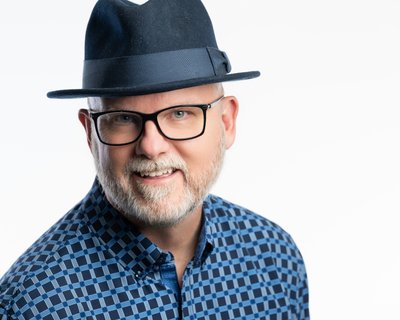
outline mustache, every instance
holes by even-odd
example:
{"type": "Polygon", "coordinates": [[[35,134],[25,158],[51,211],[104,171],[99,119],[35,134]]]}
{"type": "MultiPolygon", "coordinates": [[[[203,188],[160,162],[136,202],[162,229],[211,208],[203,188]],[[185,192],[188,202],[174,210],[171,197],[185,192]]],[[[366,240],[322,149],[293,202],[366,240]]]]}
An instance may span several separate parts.
{"type": "Polygon", "coordinates": [[[166,156],[151,160],[142,156],[135,157],[128,162],[124,170],[126,175],[128,175],[139,172],[148,172],[169,170],[172,169],[173,171],[180,170],[186,175],[188,171],[187,165],[183,159],[176,155],[170,155],[166,156]]]}

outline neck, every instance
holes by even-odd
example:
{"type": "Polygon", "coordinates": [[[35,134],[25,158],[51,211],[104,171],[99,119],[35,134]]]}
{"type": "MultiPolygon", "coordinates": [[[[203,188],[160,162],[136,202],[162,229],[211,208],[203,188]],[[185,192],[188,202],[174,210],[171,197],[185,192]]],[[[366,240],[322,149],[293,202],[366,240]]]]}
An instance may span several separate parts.
{"type": "Polygon", "coordinates": [[[149,226],[142,226],[139,224],[135,224],[136,228],[155,244],[164,251],[171,252],[174,257],[178,278],[179,284],[182,285],[182,276],[187,265],[194,255],[196,250],[201,229],[202,207],[200,206],[176,225],[171,227],[161,228],[157,228],[149,226]]]}
{"type": "Polygon", "coordinates": [[[174,254],[174,256],[180,255],[184,252],[189,252],[193,255],[197,245],[201,224],[201,216],[202,208],[200,206],[176,225],[169,227],[157,227],[136,225],[136,228],[141,232],[160,248],[165,251],[168,251],[174,254]]]}

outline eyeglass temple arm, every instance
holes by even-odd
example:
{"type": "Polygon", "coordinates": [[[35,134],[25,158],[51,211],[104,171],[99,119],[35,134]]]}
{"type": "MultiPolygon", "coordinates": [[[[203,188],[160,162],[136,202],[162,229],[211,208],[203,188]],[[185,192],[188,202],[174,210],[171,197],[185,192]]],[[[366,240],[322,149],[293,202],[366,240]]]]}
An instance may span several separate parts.
{"type": "Polygon", "coordinates": [[[207,108],[210,109],[214,106],[218,104],[224,97],[225,96],[222,96],[220,97],[216,100],[208,104],[207,108]]]}

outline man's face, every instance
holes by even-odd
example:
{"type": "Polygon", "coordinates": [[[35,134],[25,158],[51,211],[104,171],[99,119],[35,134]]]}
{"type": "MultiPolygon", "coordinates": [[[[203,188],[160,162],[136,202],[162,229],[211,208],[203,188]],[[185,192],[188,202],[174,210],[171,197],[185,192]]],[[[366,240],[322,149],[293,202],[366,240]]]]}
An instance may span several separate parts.
{"type": "MultiPolygon", "coordinates": [[[[80,110],[80,119],[85,127],[94,158],[99,180],[109,201],[126,216],[134,222],[151,226],[171,226],[176,224],[189,214],[201,209],[201,203],[216,179],[221,168],[225,149],[231,146],[234,140],[235,132],[235,121],[237,113],[237,100],[233,97],[226,97],[214,107],[207,111],[206,129],[203,135],[195,139],[182,141],[172,141],[161,135],[154,123],[150,121],[145,122],[143,135],[134,143],[123,146],[109,146],[101,143],[94,131],[94,127],[84,110],[80,110]]],[[[96,111],[111,110],[127,110],[145,113],[152,113],[170,106],[189,104],[207,104],[223,95],[222,86],[218,85],[207,85],[161,93],[132,97],[125,97],[114,99],[107,99],[91,98],[90,107],[96,111]]]]}

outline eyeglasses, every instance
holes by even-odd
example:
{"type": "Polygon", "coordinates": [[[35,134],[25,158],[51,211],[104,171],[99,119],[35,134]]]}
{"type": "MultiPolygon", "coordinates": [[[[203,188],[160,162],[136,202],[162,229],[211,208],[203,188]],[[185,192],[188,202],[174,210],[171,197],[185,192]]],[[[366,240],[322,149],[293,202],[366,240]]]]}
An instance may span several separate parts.
{"type": "Polygon", "coordinates": [[[97,135],[100,141],[104,144],[114,146],[120,146],[130,144],[138,140],[143,133],[145,121],[150,121],[154,122],[159,132],[165,137],[171,140],[188,140],[196,138],[200,136],[204,133],[206,125],[206,111],[220,102],[225,96],[221,96],[216,100],[208,104],[181,105],[169,107],[150,114],[124,110],[114,110],[94,113],[90,112],[90,116],[94,122],[97,135]]]}

